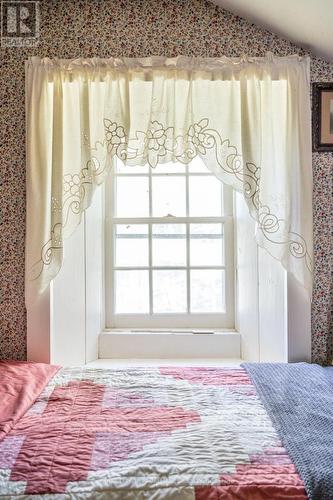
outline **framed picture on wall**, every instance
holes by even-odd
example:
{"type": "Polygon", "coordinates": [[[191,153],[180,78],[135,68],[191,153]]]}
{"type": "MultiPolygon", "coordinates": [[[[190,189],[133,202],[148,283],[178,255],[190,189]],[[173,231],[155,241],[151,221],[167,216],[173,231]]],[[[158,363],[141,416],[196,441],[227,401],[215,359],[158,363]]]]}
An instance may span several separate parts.
{"type": "Polygon", "coordinates": [[[312,88],[313,92],[312,96],[313,100],[312,113],[313,139],[313,151],[333,151],[333,82],[331,83],[314,83],[312,88]]]}

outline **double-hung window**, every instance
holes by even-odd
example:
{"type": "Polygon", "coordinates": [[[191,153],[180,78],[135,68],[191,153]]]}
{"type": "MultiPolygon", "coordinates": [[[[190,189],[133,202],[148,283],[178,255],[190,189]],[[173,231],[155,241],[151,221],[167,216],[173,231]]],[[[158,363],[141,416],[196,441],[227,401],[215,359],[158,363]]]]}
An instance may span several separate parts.
{"type": "Polygon", "coordinates": [[[106,196],[106,323],[108,328],[166,328],[232,328],[234,324],[234,290],[232,190],[211,174],[199,157],[187,165],[179,163],[160,165],[153,169],[148,166],[128,167],[118,161],[115,170],[110,174],[106,196]]]}

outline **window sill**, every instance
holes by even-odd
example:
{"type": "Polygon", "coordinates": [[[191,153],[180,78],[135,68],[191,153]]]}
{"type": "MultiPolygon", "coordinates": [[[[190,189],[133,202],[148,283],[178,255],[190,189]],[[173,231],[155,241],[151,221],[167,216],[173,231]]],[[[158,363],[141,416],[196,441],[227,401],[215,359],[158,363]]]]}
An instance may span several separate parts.
{"type": "Polygon", "coordinates": [[[233,333],[237,333],[236,329],[230,328],[105,328],[102,333],[116,333],[139,334],[167,334],[171,335],[176,334],[187,334],[185,335],[194,334],[210,334],[233,333]]]}

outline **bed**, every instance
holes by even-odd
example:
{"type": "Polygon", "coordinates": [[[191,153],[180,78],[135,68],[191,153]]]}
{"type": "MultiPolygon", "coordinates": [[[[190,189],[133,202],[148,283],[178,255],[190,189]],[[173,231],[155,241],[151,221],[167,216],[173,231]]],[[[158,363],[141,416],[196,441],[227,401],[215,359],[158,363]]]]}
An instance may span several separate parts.
{"type": "MultiPolygon", "coordinates": [[[[212,368],[194,367],[134,367],[118,369],[94,369],[87,367],[64,368],[36,363],[0,362],[0,499],[22,499],[30,498],[135,500],[139,499],[220,500],[224,499],[293,500],[332,498],[330,489],[320,479],[321,468],[309,479],[307,470],[295,455],[294,428],[286,441],[288,417],[281,423],[280,416],[288,414],[285,383],[303,379],[288,371],[292,366],[302,371],[312,365],[243,365],[239,367],[212,368]],[[276,383],[277,393],[271,390],[276,383]]],[[[292,423],[302,425],[297,419],[297,408],[304,413],[298,391],[294,387],[292,423]]],[[[295,454],[299,455],[299,434],[295,454]]]]}

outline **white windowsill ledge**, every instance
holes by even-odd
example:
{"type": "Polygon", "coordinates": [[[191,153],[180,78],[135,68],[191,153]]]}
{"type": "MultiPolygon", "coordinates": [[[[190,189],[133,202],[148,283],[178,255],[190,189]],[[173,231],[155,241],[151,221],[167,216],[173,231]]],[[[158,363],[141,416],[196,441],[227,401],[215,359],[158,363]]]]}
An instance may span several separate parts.
{"type": "Polygon", "coordinates": [[[224,329],[214,328],[105,328],[102,333],[116,333],[139,334],[143,333],[148,334],[170,334],[187,334],[185,335],[194,334],[208,334],[215,333],[213,334],[230,333],[238,333],[235,329],[228,328],[224,329]]]}
{"type": "Polygon", "coordinates": [[[131,359],[152,358],[156,359],[203,358],[213,359],[222,358],[240,358],[240,352],[241,338],[238,332],[230,330],[214,330],[213,334],[203,332],[212,331],[209,329],[198,329],[192,334],[193,330],[176,329],[168,330],[160,329],[156,330],[126,329],[110,329],[102,332],[99,337],[99,359],[111,358],[124,359],[131,359]]]}
{"type": "Polygon", "coordinates": [[[182,367],[205,367],[203,368],[212,367],[218,368],[229,367],[233,368],[235,367],[239,367],[243,360],[230,358],[207,358],[209,359],[198,358],[192,359],[188,358],[166,359],[168,358],[156,359],[150,358],[146,359],[142,358],[138,359],[122,359],[111,358],[107,359],[99,359],[95,361],[87,363],[88,368],[105,369],[118,369],[132,367],[160,367],[164,366],[171,367],[169,366],[182,367]]]}

